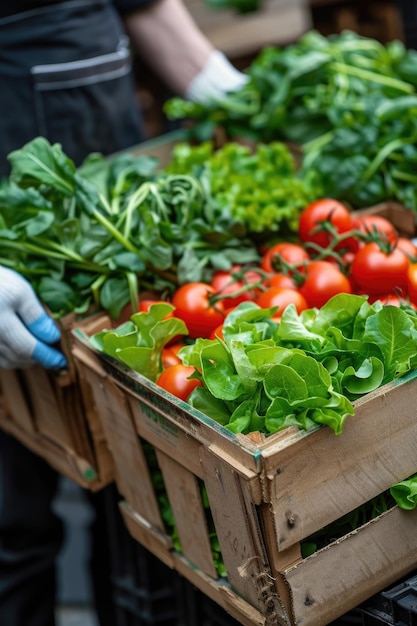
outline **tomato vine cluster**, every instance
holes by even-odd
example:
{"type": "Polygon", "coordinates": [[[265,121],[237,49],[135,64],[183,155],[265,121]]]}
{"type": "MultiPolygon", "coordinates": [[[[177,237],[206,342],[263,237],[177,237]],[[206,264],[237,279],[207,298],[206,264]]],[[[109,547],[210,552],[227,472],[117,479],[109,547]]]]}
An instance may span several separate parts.
{"type": "MultiPolygon", "coordinates": [[[[277,308],[273,318],[278,322],[288,304],[293,304],[298,313],[309,308],[320,308],[332,297],[341,293],[367,295],[371,303],[380,300],[383,304],[399,306],[406,305],[417,309],[417,249],[410,239],[401,237],[392,223],[380,215],[353,213],[339,201],[329,198],[322,198],[311,203],[301,212],[297,241],[281,241],[262,248],[258,266],[235,265],[229,270],[218,270],[213,273],[210,284],[200,282],[188,283],[179,287],[172,296],[173,314],[184,322],[192,339],[222,337],[222,327],[227,314],[242,302],[252,301],[264,309],[277,308]]],[[[180,377],[187,378],[191,372],[181,369],[181,360],[176,356],[176,368],[170,375],[163,373],[160,384],[176,395],[182,394],[184,400],[189,388],[180,377]]],[[[172,355],[167,352],[173,348],[167,347],[164,356],[166,365],[172,364],[172,355]]]]}

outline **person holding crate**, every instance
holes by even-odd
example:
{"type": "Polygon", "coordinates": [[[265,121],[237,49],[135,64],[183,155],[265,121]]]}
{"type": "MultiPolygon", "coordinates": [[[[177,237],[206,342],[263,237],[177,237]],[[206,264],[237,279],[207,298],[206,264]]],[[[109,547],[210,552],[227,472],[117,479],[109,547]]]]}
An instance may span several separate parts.
{"type": "MultiPolygon", "coordinates": [[[[172,92],[194,101],[204,102],[240,88],[247,80],[203,35],[180,0],[17,0],[0,6],[0,177],[8,176],[10,170],[6,155],[41,134],[52,143],[60,143],[65,153],[78,165],[92,152],[110,154],[130,147],[144,140],[144,129],[135,93],[131,67],[131,48],[146,63],[172,92]]],[[[0,430],[0,624],[10,626],[53,626],[55,605],[55,561],[62,543],[62,525],[51,507],[57,488],[57,475],[46,463],[4,432],[0,430]]],[[[0,267],[0,367],[15,369],[37,363],[47,368],[65,368],[65,359],[59,350],[59,331],[54,322],[45,312],[28,282],[21,276],[7,267],[0,267]]],[[[111,616],[106,622],[102,616],[101,623],[111,624],[111,616]]]]}

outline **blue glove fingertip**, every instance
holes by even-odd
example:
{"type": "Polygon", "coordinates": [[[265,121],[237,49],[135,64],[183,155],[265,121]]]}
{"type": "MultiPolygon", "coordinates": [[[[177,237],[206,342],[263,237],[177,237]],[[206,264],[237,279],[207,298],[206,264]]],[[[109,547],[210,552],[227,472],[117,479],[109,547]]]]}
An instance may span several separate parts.
{"type": "Polygon", "coordinates": [[[64,369],[67,365],[67,361],[64,355],[60,352],[38,341],[32,354],[32,358],[38,363],[44,367],[48,369],[64,369]]]}
{"type": "Polygon", "coordinates": [[[44,312],[43,312],[39,318],[27,325],[28,330],[38,339],[49,344],[55,343],[59,340],[61,336],[60,332],[53,319],[44,312]]]}

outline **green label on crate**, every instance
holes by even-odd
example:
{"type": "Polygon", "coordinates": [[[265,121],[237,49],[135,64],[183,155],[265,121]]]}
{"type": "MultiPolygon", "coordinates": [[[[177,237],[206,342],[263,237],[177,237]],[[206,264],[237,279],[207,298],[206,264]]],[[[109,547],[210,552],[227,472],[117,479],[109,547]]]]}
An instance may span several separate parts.
{"type": "Polygon", "coordinates": [[[176,445],[179,435],[179,430],[177,426],[166,419],[159,412],[155,410],[146,403],[140,402],[140,404],[143,416],[147,419],[147,425],[151,430],[171,443],[171,444],[176,445]]]}

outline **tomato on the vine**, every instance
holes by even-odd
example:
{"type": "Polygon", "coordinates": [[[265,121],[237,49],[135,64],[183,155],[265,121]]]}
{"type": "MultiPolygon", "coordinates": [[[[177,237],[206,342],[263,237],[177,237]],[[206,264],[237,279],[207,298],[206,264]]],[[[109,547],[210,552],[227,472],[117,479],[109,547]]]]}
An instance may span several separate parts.
{"type": "Polygon", "coordinates": [[[187,366],[181,363],[181,364],[172,365],[163,370],[159,376],[156,382],[157,385],[179,398],[186,401],[187,399],[195,388],[202,385],[200,379],[196,378],[188,378],[195,373],[195,368],[191,366],[187,366]]]}
{"type": "MultiPolygon", "coordinates": [[[[322,198],[311,203],[301,211],[299,220],[298,233],[300,240],[305,244],[308,250],[308,244],[312,243],[322,248],[327,248],[334,239],[334,236],[341,235],[352,230],[352,216],[348,208],[340,202],[331,198],[322,198]]],[[[358,243],[354,236],[341,242],[335,246],[335,249],[357,249],[358,243]]]]}
{"type": "Polygon", "coordinates": [[[176,342],[178,343],[169,344],[165,346],[162,350],[161,358],[163,367],[166,368],[173,365],[181,364],[182,362],[178,355],[179,350],[184,347],[184,343],[180,342],[176,342]]]}
{"type": "Polygon", "coordinates": [[[398,248],[407,255],[411,262],[417,261],[417,246],[409,239],[405,237],[398,237],[396,243],[396,247],[398,248]]]}
{"type": "Polygon", "coordinates": [[[244,291],[249,281],[245,281],[244,277],[237,277],[242,270],[241,266],[233,266],[230,271],[224,270],[218,270],[214,272],[211,280],[211,284],[219,296],[224,296],[224,307],[228,309],[236,307],[241,302],[253,300],[253,294],[251,290],[244,291]],[[243,291],[239,295],[235,295],[238,291],[243,291]]]}
{"type": "Polygon", "coordinates": [[[317,260],[309,263],[306,268],[304,281],[299,290],[304,297],[309,307],[315,307],[319,308],[325,304],[331,297],[341,293],[352,293],[351,283],[345,274],[333,263],[323,260],[317,260]]]}
{"type": "Polygon", "coordinates": [[[356,285],[366,293],[380,293],[385,294],[398,292],[407,288],[407,274],[410,262],[407,256],[399,249],[394,247],[385,252],[377,242],[369,242],[359,249],[355,256],[351,266],[351,275],[356,285]]]}
{"type": "Polygon", "coordinates": [[[292,288],[272,287],[262,293],[256,300],[256,302],[260,307],[265,309],[277,306],[278,309],[273,318],[280,318],[286,308],[290,304],[294,304],[297,311],[299,313],[309,307],[304,297],[299,291],[292,288]]]}
{"type": "Polygon", "coordinates": [[[367,236],[374,235],[384,242],[395,243],[397,239],[398,235],[396,228],[388,219],[380,215],[365,214],[353,216],[353,228],[367,236]]]}
{"type": "Polygon", "coordinates": [[[291,275],[291,268],[294,267],[301,271],[303,266],[310,258],[308,252],[299,244],[288,242],[282,242],[274,245],[262,256],[261,263],[261,267],[264,271],[269,273],[276,272],[283,272],[291,275]]]}
{"type": "Polygon", "coordinates": [[[195,338],[199,337],[208,338],[212,330],[223,322],[225,314],[223,301],[219,301],[214,304],[209,300],[216,295],[215,289],[210,285],[200,282],[192,282],[180,286],[173,295],[172,299],[172,303],[175,307],[174,316],[183,320],[187,327],[190,337],[195,338]]]}
{"type": "Polygon", "coordinates": [[[284,273],[275,273],[266,278],[263,283],[264,287],[267,288],[278,287],[292,289],[299,289],[294,279],[290,276],[284,273]]]}

